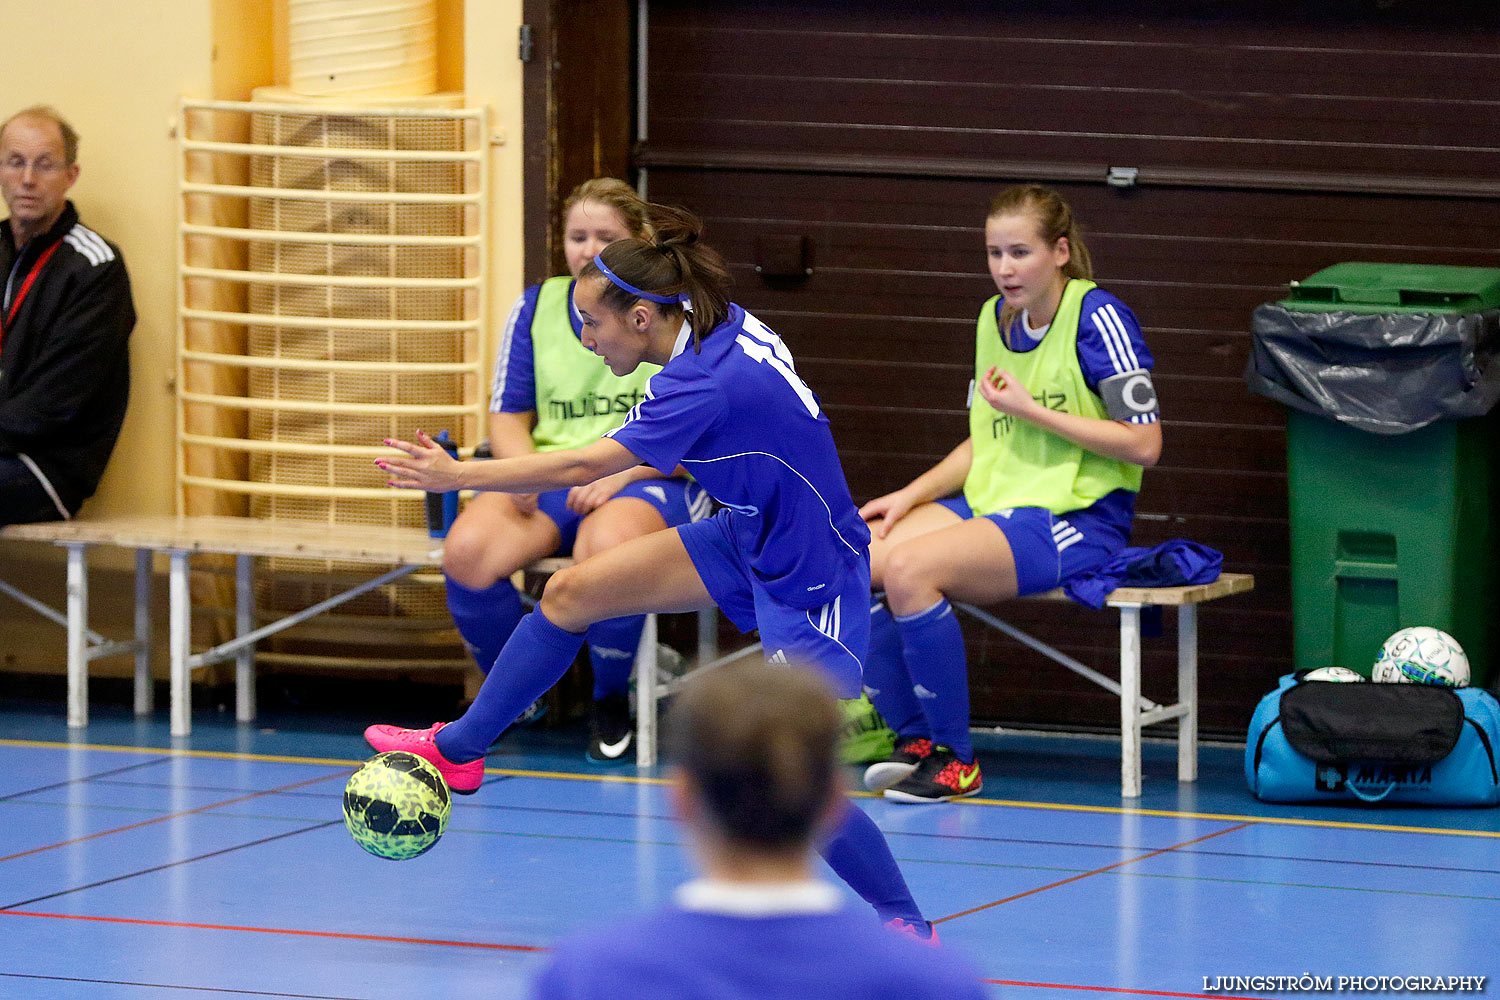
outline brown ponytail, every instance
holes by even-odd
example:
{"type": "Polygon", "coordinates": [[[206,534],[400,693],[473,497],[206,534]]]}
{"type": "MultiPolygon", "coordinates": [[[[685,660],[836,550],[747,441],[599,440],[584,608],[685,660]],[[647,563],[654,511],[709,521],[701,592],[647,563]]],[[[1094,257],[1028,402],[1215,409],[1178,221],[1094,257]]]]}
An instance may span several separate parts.
{"type": "MultiPolygon", "coordinates": [[[[641,201],[640,207],[649,236],[620,240],[610,244],[599,257],[623,281],[643,291],[669,296],[688,295],[695,344],[728,318],[730,274],[718,253],[701,242],[702,220],[683,209],[641,201]]],[[[614,313],[623,313],[641,299],[606,279],[600,301],[614,313]]],[[[682,303],[656,304],[663,316],[672,317],[685,312],[682,303]]],[[[579,279],[603,275],[592,260],[579,273],[579,279]]]]}
{"type": "MultiPolygon", "coordinates": [[[[1071,260],[1061,269],[1065,278],[1091,279],[1093,275],[1091,256],[1082,238],[1081,228],[1075,220],[1070,206],[1056,191],[1038,184],[1025,184],[1005,189],[992,200],[986,219],[1009,215],[1027,215],[1036,221],[1040,237],[1049,249],[1055,246],[1060,239],[1067,238],[1071,260]]],[[[1016,316],[1016,310],[1007,302],[1002,306],[999,325],[1003,338],[1016,316]]]]}

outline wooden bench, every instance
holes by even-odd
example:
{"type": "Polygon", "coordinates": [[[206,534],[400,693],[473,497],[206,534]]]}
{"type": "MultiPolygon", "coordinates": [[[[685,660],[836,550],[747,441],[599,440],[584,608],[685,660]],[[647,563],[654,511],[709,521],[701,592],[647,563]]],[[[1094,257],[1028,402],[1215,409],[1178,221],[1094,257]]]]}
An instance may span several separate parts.
{"type": "Polygon", "coordinates": [[[67,608],[65,616],[3,584],[3,591],[66,627],[68,636],[67,683],[67,724],[75,728],[88,724],[87,663],[94,658],[128,652],[136,654],[134,708],[138,715],[152,711],[153,693],[149,661],[151,625],[149,611],[152,554],[165,553],[169,560],[170,733],[182,737],[191,732],[190,678],[192,670],[229,659],[236,661],[236,720],[247,723],[255,718],[254,651],[258,641],[414,572],[441,563],[442,542],[429,537],[425,529],[326,524],[217,516],[127,516],[0,527],[0,538],[49,542],[67,548],[67,608]],[[254,557],[318,558],[390,568],[329,598],[256,629],[254,625],[252,566],[254,557]],[[136,550],[134,637],[130,640],[111,642],[88,628],[87,548],[105,545],[136,550]],[[195,655],[190,648],[192,606],[189,591],[189,557],[197,552],[235,555],[235,638],[195,655]]]}
{"type": "MultiPolygon", "coordinates": [[[[72,728],[87,725],[87,665],[93,658],[130,653],[135,656],[135,711],[140,715],[152,711],[149,607],[152,554],[160,551],[169,557],[170,729],[174,737],[190,734],[190,671],[233,658],[236,663],[236,719],[247,723],[255,718],[254,649],[260,640],[425,567],[441,564],[442,546],[422,529],[317,524],[230,517],[121,517],[0,527],[0,538],[51,542],[68,549],[66,613],[59,613],[1,581],[0,590],[66,627],[68,636],[67,721],[72,728]],[[251,562],[256,556],[315,558],[393,567],[334,596],[255,629],[251,562]],[[234,639],[197,654],[190,653],[191,603],[188,586],[189,557],[196,552],[236,556],[236,633],[234,639]],[[111,641],[88,628],[87,548],[100,545],[130,548],[136,551],[134,636],[129,640],[111,641]]],[[[1226,572],[1214,583],[1184,587],[1115,589],[1105,601],[1120,614],[1120,681],[1090,668],[983,609],[960,603],[955,606],[1121,698],[1122,797],[1135,798],[1141,794],[1141,728],[1173,719],[1178,720],[1178,779],[1194,782],[1197,768],[1197,604],[1254,589],[1253,576],[1226,572]],[[1141,612],[1144,607],[1178,608],[1178,689],[1175,703],[1163,705],[1141,696],[1141,612]]],[[[657,619],[648,614],[637,657],[637,765],[656,764],[658,703],[678,691],[686,676],[660,683],[657,673],[657,619]]],[[[717,625],[712,608],[699,616],[697,669],[709,669],[759,652],[758,642],[717,657],[717,625]]],[[[569,558],[541,559],[527,571],[547,575],[573,563],[569,558]]],[[[1027,600],[1068,600],[1060,589],[1027,600]]]]}
{"type": "MultiPolygon", "coordinates": [[[[1152,588],[1118,588],[1108,595],[1105,606],[1117,609],[1120,617],[1120,677],[1119,682],[1083,664],[981,608],[957,602],[955,606],[1120,697],[1121,706],[1121,797],[1136,798],[1142,793],[1141,737],[1144,726],[1176,719],[1178,723],[1178,779],[1184,782],[1196,781],[1198,704],[1197,689],[1198,643],[1196,608],[1201,603],[1252,590],[1255,582],[1250,574],[1224,573],[1214,583],[1192,586],[1152,588]],[[1154,606],[1178,608],[1177,666],[1178,680],[1176,701],[1165,706],[1141,695],[1141,609],[1154,606]]],[[[686,676],[664,685],[655,684],[654,673],[640,672],[637,688],[638,763],[655,764],[656,704],[679,689],[686,676]]],[[[698,669],[709,669],[760,651],[758,642],[720,658],[700,654],[698,669]]],[[[1069,601],[1060,588],[1025,600],[1069,601]]]]}
{"type": "MultiPolygon", "coordinates": [[[[67,629],[67,725],[80,728],[88,722],[88,662],[104,656],[135,654],[134,712],[147,715],[154,709],[154,687],[150,670],[152,556],[163,552],[169,559],[170,734],[177,737],[191,733],[191,671],[233,658],[236,663],[236,721],[251,722],[256,717],[254,652],[258,641],[423,568],[441,564],[443,543],[422,529],[320,524],[218,516],[123,516],[0,527],[0,538],[54,543],[67,549],[67,607],[61,613],[0,580],[0,590],[67,629]],[[255,629],[252,570],[255,556],[321,559],[394,567],[318,603],[255,629]],[[189,557],[197,552],[235,555],[235,637],[197,655],[190,651],[192,607],[188,584],[189,557]],[[89,628],[87,550],[98,545],[135,549],[134,635],[130,640],[112,641],[89,628]]],[[[648,614],[638,653],[638,676],[643,679],[638,699],[652,707],[674,689],[657,686],[657,619],[648,614]]],[[[656,761],[656,711],[638,713],[637,762],[649,766],[656,761]]],[[[699,617],[698,662],[711,662],[717,655],[716,620],[711,612],[699,617]]],[[[572,558],[548,558],[525,569],[545,577],[573,563],[572,558]]]]}
{"type": "MultiPolygon", "coordinates": [[[[1123,798],[1139,798],[1142,784],[1141,733],[1143,726],[1178,719],[1178,780],[1183,783],[1197,780],[1198,658],[1197,604],[1252,590],[1255,582],[1250,574],[1224,573],[1213,583],[1191,586],[1150,588],[1118,588],[1107,595],[1105,605],[1119,610],[1120,624],[1119,682],[1102,674],[983,609],[959,602],[955,606],[982,622],[1001,631],[1120,698],[1121,738],[1121,785],[1123,798]],[[1163,706],[1141,695],[1141,612],[1145,607],[1177,607],[1177,695],[1174,703],[1163,706]]],[[[1059,601],[1069,600],[1060,588],[1024,599],[1059,601]]]]}

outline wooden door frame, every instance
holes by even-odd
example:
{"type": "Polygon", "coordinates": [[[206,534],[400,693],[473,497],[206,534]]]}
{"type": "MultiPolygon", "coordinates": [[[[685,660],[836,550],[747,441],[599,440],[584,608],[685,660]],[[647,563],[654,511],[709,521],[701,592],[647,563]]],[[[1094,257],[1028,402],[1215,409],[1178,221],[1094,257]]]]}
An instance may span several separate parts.
{"type": "Polygon", "coordinates": [[[594,176],[614,176],[633,183],[630,168],[631,141],[634,135],[635,49],[635,4],[630,0],[523,0],[523,19],[530,32],[530,56],[523,65],[523,236],[524,272],[528,285],[565,270],[559,231],[561,203],[576,185],[594,176]]]}

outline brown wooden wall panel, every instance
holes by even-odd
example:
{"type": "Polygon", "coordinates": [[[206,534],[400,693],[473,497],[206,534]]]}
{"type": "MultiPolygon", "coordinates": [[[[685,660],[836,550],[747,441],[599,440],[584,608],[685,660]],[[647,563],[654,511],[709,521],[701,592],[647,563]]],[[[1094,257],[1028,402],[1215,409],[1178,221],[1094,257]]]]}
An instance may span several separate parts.
{"type": "MultiPolygon", "coordinates": [[[[978,307],[994,292],[983,258],[983,219],[989,199],[1007,183],[1039,179],[1059,189],[1083,222],[1099,280],[1137,313],[1154,356],[1165,421],[1162,464],[1146,473],[1133,540],[1142,545],[1185,536],[1220,548],[1230,568],[1256,574],[1257,591],[1202,609],[1204,729],[1240,735],[1256,700],[1293,663],[1284,410],[1244,388],[1252,310],[1285,295],[1287,282],[1343,260],[1500,266],[1500,131],[1491,128],[1500,60],[1500,14],[1447,3],[1384,10],[1351,0],[1309,5],[1278,1],[1131,7],[1092,2],[997,4],[933,0],[917,17],[899,5],[843,2],[651,2],[649,19],[646,141],[636,152],[652,197],[696,210],[733,270],[736,298],[784,337],[829,416],[857,501],[900,487],[944,456],[968,432],[965,405],[978,307]],[[756,240],[780,234],[808,237],[813,274],[767,281],[755,272],[756,240]],[[1124,190],[1103,183],[1105,166],[1139,165],[1143,183],[1124,190]]],[[[1005,637],[967,625],[975,720],[1110,729],[1118,703],[1005,637]]],[[[1118,639],[1114,613],[1016,601],[1001,610],[1062,650],[1112,670],[1118,639]]],[[[1169,693],[1173,679],[1171,636],[1146,642],[1146,684],[1169,693]]]]}
{"type": "Polygon", "coordinates": [[[941,157],[1015,157],[1020,146],[1031,159],[1208,167],[1249,161],[1262,170],[1495,178],[1500,167],[1500,146],[1472,127],[1492,98],[1490,84],[1500,60],[1492,44],[1495,12],[1433,5],[1425,17],[1380,15],[1367,4],[1220,4],[1191,16],[1121,14],[1118,4],[924,5],[919,17],[896,4],[655,4],[651,140],[657,146],[941,157]]]}

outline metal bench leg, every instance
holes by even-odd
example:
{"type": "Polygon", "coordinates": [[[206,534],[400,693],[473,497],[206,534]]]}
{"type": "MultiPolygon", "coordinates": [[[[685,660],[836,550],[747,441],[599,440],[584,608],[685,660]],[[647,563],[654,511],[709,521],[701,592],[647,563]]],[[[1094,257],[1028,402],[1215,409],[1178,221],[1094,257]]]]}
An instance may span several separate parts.
{"type": "Polygon", "coordinates": [[[718,612],[716,608],[707,608],[699,611],[697,619],[697,664],[706,664],[718,658],[718,612]]]}
{"type": "MultiPolygon", "coordinates": [[[[252,722],[257,714],[255,683],[255,648],[252,642],[236,653],[236,720],[240,723],[252,722]]],[[[254,629],[253,589],[253,556],[241,554],[236,556],[236,637],[244,636],[254,629]]]]}
{"type": "Polygon", "coordinates": [[[1186,709],[1178,724],[1178,782],[1192,782],[1196,780],[1197,768],[1198,693],[1197,688],[1198,647],[1197,640],[1196,606],[1189,604],[1178,607],[1178,703],[1186,709]]]}
{"type": "Polygon", "coordinates": [[[78,543],[66,544],[67,552],[66,589],[67,613],[66,619],[67,669],[67,725],[71,728],[86,727],[88,720],[88,649],[85,634],[88,618],[88,590],[85,545],[78,543]]]}
{"type": "Polygon", "coordinates": [[[1137,798],[1141,795],[1142,775],[1141,752],[1141,714],[1138,705],[1141,687],[1141,654],[1140,605],[1121,605],[1120,612],[1121,759],[1122,797],[1137,798]]]}
{"type": "Polygon", "coordinates": [[[138,549],[135,554],[134,655],[134,693],[133,709],[136,716],[149,715],[154,709],[154,688],[150,665],[151,641],[151,617],[150,613],[152,554],[150,549],[138,549]]]}
{"type": "Polygon", "coordinates": [[[170,734],[174,737],[185,737],[191,733],[191,699],[189,659],[191,638],[191,612],[189,586],[189,552],[173,549],[169,554],[170,695],[170,734]]]}
{"type": "Polygon", "coordinates": [[[641,767],[654,766],[657,758],[657,709],[658,705],[657,662],[657,615],[653,613],[646,615],[636,659],[636,697],[637,703],[636,764],[641,767]]]}

